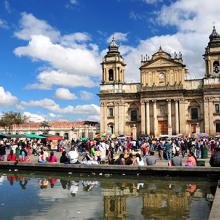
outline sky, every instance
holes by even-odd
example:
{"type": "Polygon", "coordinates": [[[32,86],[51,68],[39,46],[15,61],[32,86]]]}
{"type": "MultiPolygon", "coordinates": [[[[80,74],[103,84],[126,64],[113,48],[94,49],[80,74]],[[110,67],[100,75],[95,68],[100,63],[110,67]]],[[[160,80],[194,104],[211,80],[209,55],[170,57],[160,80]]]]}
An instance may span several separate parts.
{"type": "Polygon", "coordinates": [[[219,0],[93,0],[0,0],[0,113],[11,111],[22,112],[30,121],[73,120],[93,120],[98,121],[100,112],[98,95],[101,78],[101,62],[111,39],[114,34],[121,53],[125,59],[126,67],[125,78],[127,82],[139,82],[140,77],[139,68],[142,55],[150,56],[158,50],[160,46],[169,53],[179,52],[183,53],[183,59],[189,71],[187,78],[203,78],[205,71],[203,56],[214,24],[220,34],[220,9],[219,0]]]}

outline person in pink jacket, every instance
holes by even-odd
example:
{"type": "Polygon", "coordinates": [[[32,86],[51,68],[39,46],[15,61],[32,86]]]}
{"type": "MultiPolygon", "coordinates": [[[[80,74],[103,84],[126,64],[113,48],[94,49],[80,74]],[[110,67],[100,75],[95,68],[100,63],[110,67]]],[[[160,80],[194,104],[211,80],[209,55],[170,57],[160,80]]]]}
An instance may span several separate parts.
{"type": "Polygon", "coordinates": [[[186,162],[186,166],[192,167],[197,166],[197,161],[193,153],[194,152],[189,152],[188,157],[186,162]]]}
{"type": "Polygon", "coordinates": [[[57,158],[54,154],[54,152],[51,152],[49,157],[48,158],[48,162],[51,163],[57,163],[57,158]]]}

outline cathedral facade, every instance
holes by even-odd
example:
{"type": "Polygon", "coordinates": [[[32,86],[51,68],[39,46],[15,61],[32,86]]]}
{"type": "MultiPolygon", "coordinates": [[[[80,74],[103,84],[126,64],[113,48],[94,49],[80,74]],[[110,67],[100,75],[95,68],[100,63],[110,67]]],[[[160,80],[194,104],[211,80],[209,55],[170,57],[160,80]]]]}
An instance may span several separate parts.
{"type": "Polygon", "coordinates": [[[135,138],[140,135],[153,135],[157,137],[161,135],[174,135],[181,134],[190,136],[194,133],[201,132],[205,132],[212,136],[220,134],[220,36],[216,31],[215,26],[209,38],[208,46],[205,49],[204,58],[206,69],[203,79],[186,79],[187,70],[181,54],[175,53],[173,57],[161,48],[149,58],[148,56],[141,59],[140,72],[140,83],[125,83],[125,68],[126,64],[113,37],[113,39],[108,48],[108,52],[104,57],[102,64],[102,78],[99,95],[100,99],[100,133],[111,132],[117,135],[133,136],[135,138]]]}

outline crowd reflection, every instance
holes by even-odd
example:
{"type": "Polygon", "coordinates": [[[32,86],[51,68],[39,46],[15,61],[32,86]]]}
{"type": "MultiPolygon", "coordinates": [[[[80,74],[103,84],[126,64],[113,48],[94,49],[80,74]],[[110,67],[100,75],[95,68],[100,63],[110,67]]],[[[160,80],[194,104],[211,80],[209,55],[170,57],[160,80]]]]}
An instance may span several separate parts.
{"type": "MultiPolygon", "coordinates": [[[[164,215],[169,216],[176,212],[175,218],[187,219],[189,212],[191,203],[193,198],[206,200],[211,206],[214,196],[213,184],[207,187],[207,185],[196,182],[167,180],[164,182],[160,180],[151,181],[125,180],[127,181],[119,180],[100,180],[100,181],[88,179],[75,178],[69,177],[63,178],[47,177],[49,178],[35,177],[34,178],[35,183],[37,179],[39,190],[52,190],[52,188],[56,188],[60,190],[68,190],[69,197],[76,197],[79,192],[83,192],[88,193],[100,186],[103,199],[104,215],[105,219],[117,219],[115,218],[125,219],[129,211],[128,209],[127,198],[141,198],[142,203],[140,213],[144,218],[161,219],[164,215]]],[[[29,181],[34,181],[27,175],[23,174],[9,174],[4,176],[4,180],[7,180],[11,186],[17,184],[20,186],[23,191],[32,185],[29,181]]]]}
{"type": "MultiPolygon", "coordinates": [[[[79,186],[81,183],[83,191],[87,192],[91,191],[98,185],[98,181],[86,180],[81,181],[63,178],[59,179],[55,178],[37,178],[38,180],[39,186],[41,190],[45,189],[54,188],[54,186],[61,186],[63,190],[64,189],[68,189],[69,190],[71,195],[73,196],[77,196],[76,195],[79,190],[79,186]]],[[[15,183],[19,183],[19,184],[21,187],[21,189],[26,189],[28,185],[28,181],[29,181],[32,179],[25,175],[8,174],[7,176],[6,174],[6,178],[9,183],[9,184],[13,186],[15,183]]],[[[4,177],[0,175],[0,179],[2,177],[4,177]]]]}

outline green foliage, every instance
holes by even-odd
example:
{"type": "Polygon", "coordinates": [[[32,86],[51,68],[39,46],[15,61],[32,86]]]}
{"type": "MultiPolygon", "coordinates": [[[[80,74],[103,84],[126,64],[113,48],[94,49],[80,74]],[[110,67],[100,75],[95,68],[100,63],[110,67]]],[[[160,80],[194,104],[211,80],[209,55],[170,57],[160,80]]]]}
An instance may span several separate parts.
{"type": "Polygon", "coordinates": [[[12,129],[13,127],[13,125],[17,125],[25,123],[26,118],[22,116],[21,113],[15,112],[7,112],[3,113],[3,114],[0,119],[0,126],[5,128],[5,130],[8,130],[9,133],[12,129]]]}

